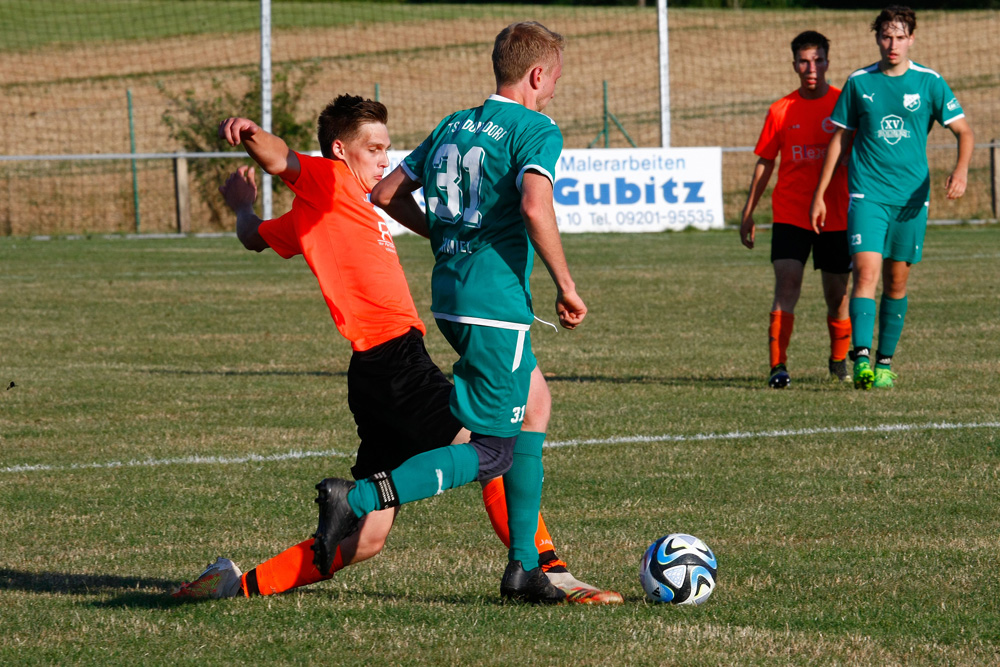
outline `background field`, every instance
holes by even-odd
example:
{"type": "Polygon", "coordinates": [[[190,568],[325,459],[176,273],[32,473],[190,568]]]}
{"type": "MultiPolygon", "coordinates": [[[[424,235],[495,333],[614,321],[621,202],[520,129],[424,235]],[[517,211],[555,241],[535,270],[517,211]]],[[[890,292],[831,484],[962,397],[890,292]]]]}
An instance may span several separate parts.
{"type": "MultiPolygon", "coordinates": [[[[345,394],[348,345],[338,338],[305,264],[241,251],[235,239],[40,241],[0,239],[0,652],[0,663],[122,663],[545,664],[991,664],[1000,660],[1000,526],[999,319],[1000,227],[929,229],[925,262],[914,270],[907,327],[897,356],[898,388],[864,393],[826,384],[826,332],[817,278],[807,277],[790,354],[791,390],[766,390],[766,321],[772,277],[765,250],[745,251],[733,233],[567,236],[565,244],[591,315],[578,333],[535,331],[535,346],[555,399],[543,507],[561,552],[579,576],[623,591],[627,602],[617,609],[500,607],[497,589],[505,555],[485,520],[477,490],[470,487],[406,508],[383,556],[306,590],[268,598],[177,605],[166,592],[220,554],[251,567],[314,530],[313,484],[326,474],[347,475],[355,442],[345,394]],[[635,572],[642,550],[656,537],[674,531],[693,532],[715,549],[720,561],[719,589],[701,609],[670,608],[643,603],[635,572]]],[[[421,241],[408,236],[398,244],[421,313],[428,314],[429,254],[421,241]]],[[[433,329],[428,348],[445,370],[454,358],[433,329]]],[[[552,291],[536,272],[539,315],[551,310],[552,291]]]]}
{"type": "MultiPolygon", "coordinates": [[[[509,22],[532,17],[567,35],[566,65],[556,98],[547,110],[563,129],[567,147],[587,147],[603,128],[602,83],[608,81],[610,108],[639,146],[661,145],[656,9],[490,5],[406,5],[371,2],[274,2],[273,57],[276,69],[296,78],[313,65],[318,71],[307,87],[296,115],[309,123],[334,95],[346,91],[380,97],[390,107],[390,129],[397,148],[413,148],[443,116],[459,107],[477,105],[493,90],[489,56],[496,31],[509,22]]],[[[133,95],[136,152],[170,152],[181,149],[161,117],[179,110],[166,93],[209,100],[226,90],[243,95],[260,59],[257,0],[55,0],[43,3],[11,0],[0,5],[0,155],[129,153],[130,143],[127,90],[133,95]]],[[[830,81],[841,86],[850,72],[875,60],[878,54],[868,27],[874,11],[673,9],[669,12],[672,136],[674,146],[752,147],[769,104],[797,86],[790,64],[789,40],[804,29],[819,29],[832,39],[830,81]]],[[[0,163],[0,235],[135,230],[135,212],[130,161],[65,163],[39,162],[0,163]]],[[[962,102],[981,145],[1000,136],[1000,11],[921,11],[912,58],[943,73],[962,102]]],[[[954,163],[954,138],[940,127],[931,134],[931,157],[935,190],[931,218],[960,219],[992,217],[988,149],[979,149],[974,157],[969,193],[957,203],[940,197],[941,185],[954,163]]],[[[175,229],[173,178],[169,160],[138,162],[142,231],[154,232],[175,229]]],[[[755,158],[748,152],[725,153],[723,170],[726,216],[735,220],[743,203],[755,158]]],[[[216,230],[201,195],[194,191],[193,231],[216,230]]],[[[628,146],[625,135],[612,131],[611,146],[628,146]]],[[[765,197],[760,212],[764,220],[770,203],[765,197]]],[[[213,127],[221,118],[201,121],[213,127]]]]}

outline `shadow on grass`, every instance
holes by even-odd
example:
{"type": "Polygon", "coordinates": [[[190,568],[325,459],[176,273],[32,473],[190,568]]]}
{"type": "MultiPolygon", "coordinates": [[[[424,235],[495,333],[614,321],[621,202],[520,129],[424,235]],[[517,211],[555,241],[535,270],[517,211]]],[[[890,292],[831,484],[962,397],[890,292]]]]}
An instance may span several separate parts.
{"type": "Polygon", "coordinates": [[[156,369],[144,369],[141,373],[186,376],[217,376],[221,377],[232,376],[272,376],[279,377],[283,376],[296,377],[347,377],[347,372],[341,371],[337,372],[325,371],[283,371],[279,370],[259,371],[238,371],[204,370],[156,369]]]}
{"type": "MultiPolygon", "coordinates": [[[[682,387],[716,387],[754,390],[759,389],[769,389],[766,376],[739,376],[717,377],[691,376],[629,376],[565,375],[545,374],[546,380],[551,383],[558,382],[587,384],[588,383],[599,383],[615,385],[656,385],[682,387]]],[[[794,379],[792,390],[815,391],[840,390],[848,385],[841,386],[822,376],[813,375],[794,379]]]]}
{"type": "Polygon", "coordinates": [[[170,597],[169,593],[179,585],[177,581],[144,577],[126,577],[114,575],[82,574],[63,572],[29,572],[0,568],[0,588],[38,593],[50,593],[66,595],[95,595],[118,594],[112,598],[95,602],[94,607],[171,607],[185,602],[170,597]]]}

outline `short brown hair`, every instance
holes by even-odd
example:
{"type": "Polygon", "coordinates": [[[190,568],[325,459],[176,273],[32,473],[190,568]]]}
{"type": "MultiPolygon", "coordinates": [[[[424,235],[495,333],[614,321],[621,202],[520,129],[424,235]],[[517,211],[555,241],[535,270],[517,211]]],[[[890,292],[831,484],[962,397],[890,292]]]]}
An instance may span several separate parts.
{"type": "Polygon", "coordinates": [[[890,5],[882,10],[871,25],[871,30],[878,35],[886,24],[900,23],[906,26],[909,36],[913,34],[916,28],[916,21],[915,12],[910,8],[906,6],[896,5],[890,5]]]}
{"type": "Polygon", "coordinates": [[[829,58],[829,40],[822,34],[818,32],[809,30],[811,31],[805,31],[796,36],[791,43],[791,48],[794,58],[798,59],[799,51],[806,48],[812,48],[823,49],[825,56],[829,58]]]}
{"type": "Polygon", "coordinates": [[[509,25],[497,35],[492,56],[493,67],[497,86],[512,84],[521,80],[531,68],[556,58],[563,49],[565,41],[562,35],[551,31],[538,22],[528,21],[509,25]]]}
{"type": "Polygon", "coordinates": [[[318,121],[318,138],[322,155],[327,158],[332,158],[332,143],[338,139],[345,144],[358,136],[363,125],[370,123],[386,124],[388,116],[387,108],[380,102],[358,96],[340,95],[321,112],[318,121]]]}

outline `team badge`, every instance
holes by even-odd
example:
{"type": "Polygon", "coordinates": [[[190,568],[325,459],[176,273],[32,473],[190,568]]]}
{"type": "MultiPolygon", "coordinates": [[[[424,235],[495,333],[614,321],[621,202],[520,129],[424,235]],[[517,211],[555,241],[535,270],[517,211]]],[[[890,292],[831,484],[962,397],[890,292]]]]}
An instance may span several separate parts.
{"type": "Polygon", "coordinates": [[[920,108],[921,103],[919,94],[904,94],[903,99],[904,106],[909,112],[914,112],[920,108]]]}
{"type": "Polygon", "coordinates": [[[896,115],[887,115],[881,121],[881,128],[878,133],[879,137],[884,139],[888,144],[893,145],[897,144],[901,139],[910,137],[910,131],[906,129],[903,119],[896,115]]]}
{"type": "Polygon", "coordinates": [[[822,128],[825,133],[831,134],[836,131],[837,127],[833,122],[830,117],[826,117],[822,122],[822,128]]]}

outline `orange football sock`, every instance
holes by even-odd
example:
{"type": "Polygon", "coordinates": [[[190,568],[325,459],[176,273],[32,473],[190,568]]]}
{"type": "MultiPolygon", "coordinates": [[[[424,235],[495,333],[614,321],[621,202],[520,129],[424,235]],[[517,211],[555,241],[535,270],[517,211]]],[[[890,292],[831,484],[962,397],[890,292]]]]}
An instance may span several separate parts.
{"type": "Polygon", "coordinates": [[[831,354],[830,356],[833,361],[840,361],[846,358],[850,347],[851,339],[851,322],[849,318],[840,320],[834,319],[828,316],[827,321],[831,347],[831,354]]]}
{"type": "Polygon", "coordinates": [[[769,340],[770,367],[787,363],[787,351],[794,324],[794,314],[783,311],[770,311],[769,340]]]}
{"type": "Polygon", "coordinates": [[[334,559],[330,576],[323,576],[313,564],[313,552],[311,548],[315,540],[311,538],[286,550],[243,575],[241,583],[244,595],[248,597],[255,594],[272,595],[331,578],[333,574],[344,567],[342,554],[338,545],[334,559]]]}
{"type": "MultiPolygon", "coordinates": [[[[483,501],[493,529],[506,547],[510,547],[510,539],[505,494],[502,477],[497,477],[483,487],[483,501]]],[[[540,555],[540,564],[545,572],[559,568],[566,569],[566,563],[556,556],[553,542],[540,513],[535,538],[535,543],[540,555]]]]}

